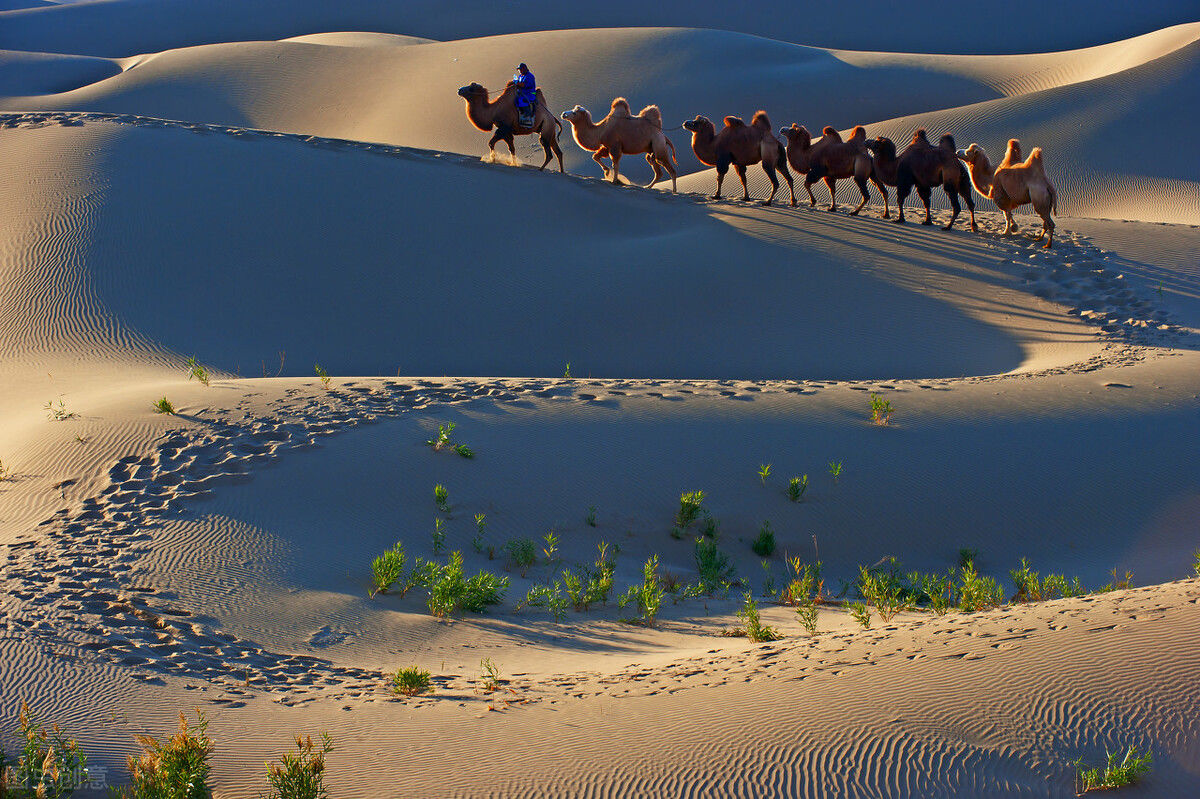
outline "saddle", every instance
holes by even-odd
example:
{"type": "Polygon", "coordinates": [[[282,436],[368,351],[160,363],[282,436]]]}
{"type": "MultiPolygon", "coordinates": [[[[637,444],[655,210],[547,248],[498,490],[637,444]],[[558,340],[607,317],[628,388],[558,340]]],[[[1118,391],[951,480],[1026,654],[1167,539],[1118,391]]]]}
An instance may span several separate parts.
{"type": "Polygon", "coordinates": [[[518,123],[520,127],[529,128],[533,128],[535,117],[535,106],[528,106],[524,108],[518,108],[518,123]]]}

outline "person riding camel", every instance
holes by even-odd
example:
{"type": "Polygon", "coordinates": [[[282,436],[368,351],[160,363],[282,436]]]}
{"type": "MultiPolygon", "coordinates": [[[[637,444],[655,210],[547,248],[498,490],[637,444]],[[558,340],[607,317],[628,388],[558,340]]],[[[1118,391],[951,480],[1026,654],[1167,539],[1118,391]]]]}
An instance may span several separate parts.
{"type": "Polygon", "coordinates": [[[520,63],[513,77],[512,82],[518,89],[516,104],[519,116],[519,125],[526,128],[533,128],[536,109],[536,93],[537,87],[535,78],[525,63],[520,63]]]}

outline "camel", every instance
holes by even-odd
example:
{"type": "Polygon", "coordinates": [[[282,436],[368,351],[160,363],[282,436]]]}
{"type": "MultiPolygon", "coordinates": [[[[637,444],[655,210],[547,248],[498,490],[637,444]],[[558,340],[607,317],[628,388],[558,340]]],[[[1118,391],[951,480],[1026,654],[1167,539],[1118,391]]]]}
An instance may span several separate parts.
{"type": "Polygon", "coordinates": [[[797,204],[792,176],[788,169],[784,147],[774,136],[770,121],[765,111],[760,110],[753,116],[751,124],[747,126],[741,118],[730,116],[724,119],[725,126],[718,134],[710,120],[702,115],[684,122],[683,127],[692,133],[692,148],[698,160],[709,166],[715,166],[717,171],[717,187],[712,199],[720,199],[724,177],[732,164],[743,186],[743,200],[750,200],[746,179],[746,167],[760,162],[772,185],[772,193],[760,204],[770,206],[780,186],[775,172],[781,172],[790,190],[792,207],[797,204]]]}
{"type": "Polygon", "coordinates": [[[1028,158],[1022,162],[1019,139],[1009,139],[1005,157],[994,173],[986,154],[980,146],[973,143],[964,151],[957,151],[957,157],[966,163],[972,184],[983,197],[991,199],[1006,217],[1005,235],[1019,230],[1012,215],[1012,210],[1024,204],[1031,204],[1044,223],[1037,241],[1047,238],[1044,248],[1051,249],[1055,224],[1050,213],[1056,212],[1057,191],[1044,172],[1041,147],[1034,147],[1028,158]]]}
{"type": "Polygon", "coordinates": [[[545,153],[545,159],[539,170],[544,170],[553,157],[557,156],[560,172],[564,172],[563,154],[557,140],[562,127],[548,107],[541,89],[537,89],[535,116],[532,128],[519,125],[519,117],[516,105],[517,87],[510,81],[498,98],[492,102],[488,101],[489,91],[478,83],[472,83],[459,89],[458,93],[466,102],[466,112],[469,120],[477,129],[486,132],[496,129],[489,143],[490,157],[496,159],[495,146],[498,141],[506,141],[512,160],[516,161],[514,136],[520,135],[537,134],[545,153]]]}
{"type": "Polygon", "coordinates": [[[873,154],[876,173],[883,183],[896,186],[898,214],[895,224],[905,224],[904,202],[914,186],[926,210],[926,217],[921,224],[932,225],[930,203],[933,186],[941,185],[949,198],[953,211],[951,219],[944,229],[951,229],[961,210],[958,197],[964,198],[970,212],[972,231],[977,231],[974,209],[974,202],[966,171],[958,162],[953,138],[948,134],[942,137],[935,148],[929,141],[924,127],[916,131],[909,146],[896,159],[894,143],[882,136],[865,144],[873,154]],[[950,155],[955,156],[951,162],[950,155]]]}
{"type": "Polygon", "coordinates": [[[788,161],[797,172],[807,173],[805,188],[809,195],[811,207],[816,205],[810,186],[822,179],[832,195],[829,211],[836,212],[836,179],[852,178],[859,187],[863,200],[849,215],[858,215],[869,200],[866,184],[868,180],[874,183],[885,199],[884,219],[890,215],[886,189],[874,172],[873,160],[867,150],[866,132],[862,126],[855,126],[849,141],[844,142],[836,130],[831,127],[824,127],[822,138],[814,145],[806,128],[794,124],[779,131],[788,139],[787,152],[788,161]]]}
{"type": "Polygon", "coordinates": [[[654,177],[645,187],[650,188],[663,178],[663,170],[670,174],[672,182],[672,192],[676,192],[677,174],[674,144],[663,134],[661,110],[655,105],[648,105],[634,117],[626,99],[619,97],[612,101],[609,114],[598,123],[593,121],[589,111],[580,104],[560,116],[572,124],[574,140],[582,149],[593,152],[593,160],[600,165],[607,178],[610,172],[603,159],[611,159],[611,179],[614,184],[620,184],[619,163],[622,155],[645,154],[646,160],[654,172],[654,177]]]}

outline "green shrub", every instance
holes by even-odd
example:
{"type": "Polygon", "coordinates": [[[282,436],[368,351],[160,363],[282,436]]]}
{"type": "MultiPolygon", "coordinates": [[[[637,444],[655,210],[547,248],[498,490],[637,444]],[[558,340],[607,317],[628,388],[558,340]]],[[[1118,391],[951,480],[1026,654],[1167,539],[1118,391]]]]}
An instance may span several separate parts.
{"type": "Polygon", "coordinates": [[[703,537],[715,539],[719,537],[719,521],[710,514],[706,513],[703,518],[700,524],[699,531],[703,537]]]}
{"type": "Polygon", "coordinates": [[[171,402],[164,396],[153,404],[153,408],[156,413],[172,415],[175,415],[175,410],[171,402]]]}
{"type": "Polygon", "coordinates": [[[445,424],[438,424],[438,432],[433,438],[426,441],[426,445],[433,447],[435,451],[443,449],[452,445],[451,439],[451,435],[456,426],[452,421],[445,424]]]}
{"type": "Polygon", "coordinates": [[[1197,549],[1194,553],[1193,576],[1200,579],[1200,549],[1197,549]]]}
{"type": "Polygon", "coordinates": [[[802,605],[814,602],[819,599],[823,591],[823,581],[821,577],[821,569],[822,565],[819,560],[814,564],[803,563],[799,557],[786,558],[787,565],[791,572],[791,576],[788,583],[780,594],[780,600],[783,604],[796,605],[802,605]]]}
{"type": "Polygon", "coordinates": [[[48,731],[43,728],[26,703],[22,703],[19,719],[18,741],[20,748],[16,763],[8,772],[11,782],[9,789],[24,789],[29,795],[51,799],[67,796],[87,782],[87,759],[74,739],[67,738],[56,724],[48,731]]]}
{"type": "Polygon", "coordinates": [[[324,783],[326,755],[334,751],[329,734],[321,732],[319,748],[310,737],[295,736],[297,754],[287,753],[282,755],[278,764],[268,764],[268,782],[272,790],[267,799],[324,799],[328,796],[324,783]]]}
{"type": "Polygon", "coordinates": [[[527,606],[532,607],[542,607],[547,609],[556,623],[560,623],[565,617],[568,607],[568,597],[564,596],[562,583],[557,580],[548,585],[539,584],[529,587],[521,607],[527,606]]]}
{"type": "Polygon", "coordinates": [[[898,613],[911,607],[911,591],[896,572],[894,559],[889,559],[893,568],[888,570],[872,569],[860,566],[859,588],[864,598],[876,611],[882,620],[887,623],[898,613]]]}
{"type": "Polygon", "coordinates": [[[481,680],[484,691],[489,693],[494,692],[500,689],[500,679],[498,667],[494,663],[491,658],[484,657],[481,661],[481,680]]]}
{"type": "Polygon", "coordinates": [[[735,630],[734,634],[743,635],[753,642],[763,642],[777,640],[781,637],[776,630],[762,623],[760,617],[756,603],[749,592],[746,592],[742,609],[738,611],[738,617],[744,621],[746,627],[735,630]]]}
{"type": "Polygon", "coordinates": [[[399,595],[403,598],[411,588],[431,586],[440,569],[439,565],[432,561],[427,561],[418,556],[414,559],[413,566],[402,585],[399,595]]]}
{"type": "Polygon", "coordinates": [[[314,363],[314,370],[316,376],[317,376],[325,389],[328,390],[330,386],[330,378],[327,372],[319,363],[314,363]]]}
{"type": "Polygon", "coordinates": [[[754,552],[761,557],[768,557],[775,551],[776,545],[776,540],[771,525],[769,521],[764,521],[759,533],[753,542],[751,547],[754,552]]]}
{"type": "Polygon", "coordinates": [[[1127,571],[1123,578],[1118,578],[1115,568],[1110,571],[1111,579],[1109,583],[1097,589],[1096,593],[1106,593],[1115,590],[1120,590],[1132,588],[1132,582],[1133,572],[1127,571]]]}
{"type": "Polygon", "coordinates": [[[675,517],[675,527],[681,530],[686,530],[699,516],[705,496],[704,491],[682,492],[680,499],[680,506],[675,517]]]}
{"type": "Polygon", "coordinates": [[[803,629],[807,632],[809,636],[815,636],[817,632],[818,613],[816,604],[812,602],[798,604],[795,609],[800,623],[803,629]]]}
{"type": "Polygon", "coordinates": [[[188,380],[196,379],[204,386],[209,386],[210,377],[205,367],[197,361],[194,355],[187,359],[186,364],[189,370],[188,380]]]}
{"type": "Polygon", "coordinates": [[[788,498],[793,502],[799,502],[803,497],[806,492],[808,485],[808,474],[798,477],[792,477],[789,481],[787,492],[788,498]]]}
{"type": "Polygon", "coordinates": [[[50,420],[61,421],[77,417],[76,412],[68,411],[65,407],[65,403],[60,395],[57,406],[54,405],[52,400],[47,402],[44,407],[50,420]]]}
{"type": "Polygon", "coordinates": [[[592,566],[582,568],[584,583],[584,609],[595,603],[606,604],[614,583],[615,567],[615,556],[610,556],[608,552],[608,543],[603,541],[598,544],[598,555],[592,566]]]}
{"type": "Polygon", "coordinates": [[[505,553],[509,566],[520,568],[523,577],[529,567],[537,563],[538,544],[533,540],[528,538],[517,538],[506,541],[501,550],[505,553]]]}
{"type": "Polygon", "coordinates": [[[869,629],[871,625],[871,616],[870,611],[866,604],[860,601],[856,601],[849,604],[849,610],[852,617],[864,630],[869,629]]]}
{"type": "Polygon", "coordinates": [[[702,593],[710,595],[730,585],[734,579],[735,571],[727,555],[720,551],[715,540],[711,538],[700,537],[695,540],[694,556],[699,577],[699,583],[702,593]]]}
{"type": "Polygon", "coordinates": [[[449,508],[448,503],[448,491],[443,484],[436,484],[434,488],[434,496],[437,507],[444,512],[448,512],[449,508]]]}
{"type": "Polygon", "coordinates": [[[1027,558],[1022,558],[1018,569],[1010,570],[1010,575],[1015,587],[1016,592],[1012,599],[1013,603],[1024,602],[1035,602],[1082,595],[1084,591],[1078,576],[1069,582],[1064,575],[1048,574],[1044,579],[1040,578],[1039,573],[1031,569],[1027,558]]]}
{"type": "Polygon", "coordinates": [[[486,515],[482,513],[477,513],[474,518],[476,525],[476,534],[472,541],[472,545],[475,551],[482,554],[484,550],[483,536],[484,536],[486,524],[486,515]]]}
{"type": "Polygon", "coordinates": [[[1089,792],[1129,786],[1137,781],[1150,770],[1152,758],[1149,752],[1138,755],[1137,747],[1130,745],[1123,755],[1119,752],[1112,753],[1106,752],[1107,762],[1104,766],[1085,768],[1081,759],[1076,762],[1076,796],[1089,792]]]}
{"type": "Polygon", "coordinates": [[[499,577],[483,570],[468,579],[464,574],[462,552],[452,552],[448,563],[434,571],[430,584],[427,603],[430,613],[440,618],[462,611],[483,612],[487,606],[499,604],[508,588],[509,581],[507,577],[499,577]]]}
{"type": "Polygon", "coordinates": [[[552,529],[543,538],[545,545],[542,549],[547,563],[553,563],[557,558],[559,538],[552,529]]]}
{"type": "Polygon", "coordinates": [[[619,600],[619,607],[623,608],[630,604],[635,604],[639,614],[641,623],[648,627],[653,626],[660,608],[664,592],[658,576],[658,556],[654,555],[645,562],[643,569],[643,581],[639,584],[631,585],[619,600]]]}
{"type": "Polygon", "coordinates": [[[978,550],[973,548],[960,548],[958,555],[958,565],[959,569],[963,568],[969,565],[974,565],[978,554],[978,550]]]}
{"type": "Polygon", "coordinates": [[[843,463],[840,461],[831,461],[828,465],[828,472],[836,483],[838,481],[843,471],[843,463]]]}
{"type": "Polygon", "coordinates": [[[431,676],[429,671],[413,666],[399,669],[393,676],[393,689],[396,694],[412,697],[431,690],[431,676]]]}
{"type": "Polygon", "coordinates": [[[380,593],[386,593],[403,575],[406,562],[406,556],[402,542],[397,542],[394,546],[372,561],[372,568],[374,583],[374,588],[370,593],[371,597],[380,593]]]}
{"type": "Polygon", "coordinates": [[[441,554],[444,548],[445,540],[445,536],[444,521],[440,518],[435,517],[435,527],[431,537],[432,549],[435,554],[441,554]]]}
{"type": "Polygon", "coordinates": [[[954,571],[942,575],[933,573],[929,574],[915,575],[928,606],[937,615],[944,615],[954,602],[954,571]]]}
{"type": "Polygon", "coordinates": [[[976,571],[973,564],[969,564],[961,568],[961,581],[958,587],[958,608],[964,611],[973,612],[998,607],[1003,601],[1003,594],[999,585],[993,578],[980,576],[976,571]]]}
{"type": "Polygon", "coordinates": [[[877,394],[871,392],[870,399],[871,421],[877,425],[887,425],[894,412],[894,410],[889,400],[884,399],[877,394]]]}
{"type": "Polygon", "coordinates": [[[770,476],[772,469],[772,464],[761,464],[757,473],[760,477],[761,482],[765,487],[765,480],[770,476]]]}
{"type": "Polygon", "coordinates": [[[148,736],[135,736],[144,750],[138,759],[130,755],[127,760],[133,786],[118,794],[123,799],[206,799],[212,795],[206,783],[211,766],[208,761],[214,748],[213,741],[207,737],[207,718],[197,709],[197,722],[194,730],[190,728],[184,714],[180,711],[178,733],[162,742],[148,736]]]}

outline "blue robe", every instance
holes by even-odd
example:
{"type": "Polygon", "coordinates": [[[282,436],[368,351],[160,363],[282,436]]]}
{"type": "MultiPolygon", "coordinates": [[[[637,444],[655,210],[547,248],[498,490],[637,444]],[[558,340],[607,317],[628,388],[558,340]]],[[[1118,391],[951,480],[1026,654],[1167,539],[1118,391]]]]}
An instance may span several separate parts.
{"type": "Polygon", "coordinates": [[[536,103],[536,80],[532,73],[523,74],[519,72],[513,76],[513,83],[517,86],[518,90],[516,101],[516,106],[520,109],[525,109],[534,107],[536,103]]]}

